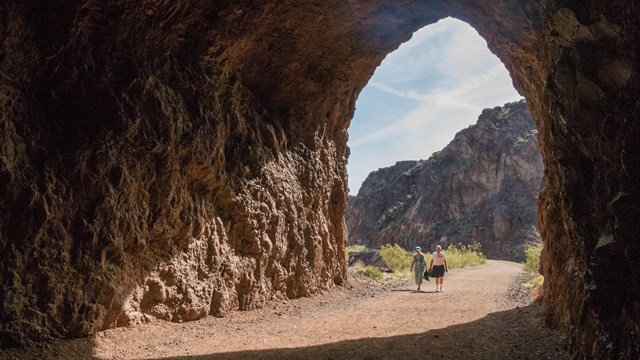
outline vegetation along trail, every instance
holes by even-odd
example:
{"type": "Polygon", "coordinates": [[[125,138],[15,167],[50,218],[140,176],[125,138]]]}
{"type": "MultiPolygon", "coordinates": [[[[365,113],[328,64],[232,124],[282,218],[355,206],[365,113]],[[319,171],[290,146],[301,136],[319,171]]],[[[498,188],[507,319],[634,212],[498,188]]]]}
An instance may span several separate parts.
{"type": "Polygon", "coordinates": [[[69,358],[89,353],[99,359],[307,359],[568,359],[556,331],[544,327],[541,306],[532,303],[518,290],[523,273],[522,265],[510,262],[490,260],[483,266],[453,270],[446,275],[444,293],[435,293],[435,281],[424,284],[422,292],[417,292],[414,285],[408,281],[393,285],[378,285],[359,277],[351,277],[349,285],[314,297],[280,302],[256,311],[234,312],[223,318],[210,317],[199,321],[181,324],[158,321],[138,326],[101,332],[92,339],[55,343],[38,354],[69,358]]]}

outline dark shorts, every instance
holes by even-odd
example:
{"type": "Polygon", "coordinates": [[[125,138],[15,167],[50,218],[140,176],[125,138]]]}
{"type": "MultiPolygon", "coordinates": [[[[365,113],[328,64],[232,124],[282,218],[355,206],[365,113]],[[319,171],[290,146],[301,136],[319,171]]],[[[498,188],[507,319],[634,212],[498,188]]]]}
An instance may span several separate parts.
{"type": "Polygon", "coordinates": [[[432,270],[429,275],[431,277],[437,278],[438,277],[443,277],[445,273],[445,266],[443,265],[434,265],[432,268],[432,270]]]}

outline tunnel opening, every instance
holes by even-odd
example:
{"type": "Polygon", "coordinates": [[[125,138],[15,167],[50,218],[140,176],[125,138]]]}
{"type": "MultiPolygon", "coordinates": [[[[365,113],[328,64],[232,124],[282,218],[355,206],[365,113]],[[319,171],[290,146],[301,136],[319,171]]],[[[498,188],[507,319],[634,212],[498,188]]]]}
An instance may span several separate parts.
{"type": "Polygon", "coordinates": [[[511,78],[500,60],[490,52],[484,40],[470,25],[457,19],[446,18],[413,33],[412,38],[386,57],[358,97],[355,113],[349,129],[350,155],[347,168],[349,177],[350,196],[345,215],[348,245],[368,246],[375,248],[388,244],[398,244],[408,250],[420,245],[426,251],[433,252],[435,246],[471,246],[484,252],[489,258],[523,261],[529,243],[539,241],[536,203],[544,171],[537,141],[537,129],[525,103],[513,87],[511,78]],[[357,192],[365,178],[362,190],[357,192]]]}

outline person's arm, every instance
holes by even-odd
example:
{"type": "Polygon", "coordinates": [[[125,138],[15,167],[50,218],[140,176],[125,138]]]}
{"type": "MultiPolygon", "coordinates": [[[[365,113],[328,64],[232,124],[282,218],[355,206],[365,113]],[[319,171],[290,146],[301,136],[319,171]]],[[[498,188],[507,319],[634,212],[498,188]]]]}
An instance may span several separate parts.
{"type": "Polygon", "coordinates": [[[413,268],[415,259],[412,258],[410,269],[410,271],[413,271],[413,268]]]}
{"type": "Polygon", "coordinates": [[[446,258],[444,260],[445,267],[445,271],[448,272],[448,264],[446,258]]]}
{"type": "Polygon", "coordinates": [[[433,257],[430,262],[429,268],[429,272],[431,272],[433,264],[433,257]]]}

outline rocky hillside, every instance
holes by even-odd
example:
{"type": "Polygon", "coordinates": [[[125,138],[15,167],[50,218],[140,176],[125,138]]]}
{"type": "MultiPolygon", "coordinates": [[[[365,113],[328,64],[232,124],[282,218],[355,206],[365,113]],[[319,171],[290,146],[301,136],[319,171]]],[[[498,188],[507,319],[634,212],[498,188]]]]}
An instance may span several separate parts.
{"type": "Polygon", "coordinates": [[[483,252],[492,258],[522,259],[522,245],[527,239],[527,234],[537,223],[536,201],[543,174],[543,163],[537,143],[537,132],[532,118],[524,101],[483,110],[476,124],[459,132],[451,143],[425,161],[402,161],[369,174],[356,197],[350,197],[345,215],[349,243],[373,246],[396,242],[407,248],[417,245],[430,248],[436,245],[480,243],[483,252]]]}

